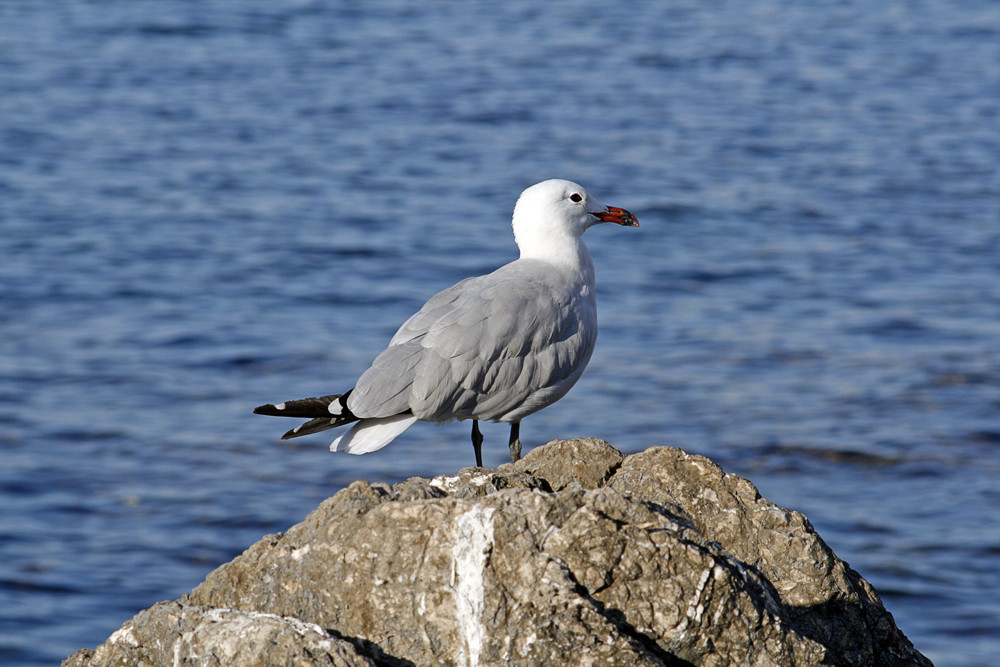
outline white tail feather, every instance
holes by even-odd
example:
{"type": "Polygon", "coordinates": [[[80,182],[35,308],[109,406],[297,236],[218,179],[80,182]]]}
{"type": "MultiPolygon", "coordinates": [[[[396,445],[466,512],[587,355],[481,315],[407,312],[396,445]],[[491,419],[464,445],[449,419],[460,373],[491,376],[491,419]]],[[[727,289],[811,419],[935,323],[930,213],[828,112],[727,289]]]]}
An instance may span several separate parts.
{"type": "Polygon", "coordinates": [[[331,452],[344,451],[351,454],[363,454],[372,452],[382,448],[402,433],[417,421],[417,417],[410,415],[398,415],[394,417],[362,419],[343,435],[335,439],[330,446],[331,452]]]}

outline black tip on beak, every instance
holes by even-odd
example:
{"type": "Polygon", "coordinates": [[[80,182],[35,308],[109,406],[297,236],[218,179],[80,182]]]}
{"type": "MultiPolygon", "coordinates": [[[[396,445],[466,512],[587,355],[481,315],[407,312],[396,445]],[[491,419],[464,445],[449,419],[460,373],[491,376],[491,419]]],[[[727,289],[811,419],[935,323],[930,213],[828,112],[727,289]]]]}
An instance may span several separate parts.
{"type": "Polygon", "coordinates": [[[628,211],[617,207],[610,206],[604,211],[590,213],[603,222],[613,222],[623,226],[639,227],[637,219],[628,211]]]}

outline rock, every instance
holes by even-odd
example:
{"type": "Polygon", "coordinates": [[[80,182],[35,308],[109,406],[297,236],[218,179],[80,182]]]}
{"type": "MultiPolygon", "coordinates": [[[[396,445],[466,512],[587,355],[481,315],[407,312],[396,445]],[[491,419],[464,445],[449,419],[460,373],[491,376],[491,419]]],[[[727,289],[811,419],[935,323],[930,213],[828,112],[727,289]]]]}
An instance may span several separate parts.
{"type": "Polygon", "coordinates": [[[596,489],[604,485],[620,466],[624,458],[623,454],[603,441],[591,438],[571,440],[556,440],[531,451],[518,463],[499,466],[499,472],[503,472],[512,467],[546,480],[553,490],[561,490],[576,483],[585,489],[596,489]]]}
{"type": "Polygon", "coordinates": [[[393,486],[356,482],[326,501],[285,534],[265,537],[178,601],[156,605],[128,622],[95,652],[80,651],[63,664],[72,666],[171,664],[496,665],[502,664],[659,665],[930,665],[897,628],[872,587],[829,549],[803,515],[766,502],[749,481],[727,474],[709,460],[670,448],[655,448],[626,457],[602,441],[585,439],[550,443],[495,471],[470,467],[451,477],[413,478],[393,486]]]}
{"type": "Polygon", "coordinates": [[[871,585],[836,556],[801,513],[782,508],[762,498],[754,485],[744,478],[728,474],[710,460],[672,448],[658,447],[628,457],[607,486],[635,497],[641,497],[665,507],[672,507],[704,537],[717,543],[765,586],[772,588],[781,605],[780,613],[797,631],[828,648],[838,664],[908,664],[908,651],[894,657],[900,643],[909,645],[871,585]]]}
{"type": "Polygon", "coordinates": [[[332,636],[322,628],[299,620],[260,612],[183,605],[176,602],[162,602],[140,613],[112,635],[97,651],[81,650],[63,662],[64,667],[83,667],[89,665],[164,665],[189,664],[217,667],[239,665],[304,667],[318,664],[339,667],[374,667],[376,663],[364,655],[350,642],[332,636]]]}

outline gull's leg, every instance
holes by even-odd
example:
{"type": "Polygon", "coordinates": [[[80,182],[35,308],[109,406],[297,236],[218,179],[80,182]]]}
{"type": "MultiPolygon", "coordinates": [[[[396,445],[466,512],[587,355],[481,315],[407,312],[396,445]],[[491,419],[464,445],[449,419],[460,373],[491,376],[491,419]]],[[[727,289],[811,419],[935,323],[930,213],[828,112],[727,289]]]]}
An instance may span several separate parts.
{"type": "Polygon", "coordinates": [[[509,445],[512,461],[513,462],[517,462],[521,456],[521,444],[519,438],[519,430],[520,422],[512,422],[511,427],[509,445]]]}
{"type": "Polygon", "coordinates": [[[483,441],[483,436],[480,431],[478,425],[478,420],[474,419],[472,429],[472,440],[475,453],[477,467],[482,467],[481,448],[483,441]]]}

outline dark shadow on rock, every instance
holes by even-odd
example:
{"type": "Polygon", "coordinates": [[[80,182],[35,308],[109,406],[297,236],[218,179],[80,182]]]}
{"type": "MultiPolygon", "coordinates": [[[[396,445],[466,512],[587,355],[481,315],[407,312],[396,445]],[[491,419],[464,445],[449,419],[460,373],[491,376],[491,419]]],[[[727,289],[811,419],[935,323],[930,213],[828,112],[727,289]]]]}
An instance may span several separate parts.
{"type": "Polygon", "coordinates": [[[332,636],[344,641],[348,642],[356,647],[359,653],[368,657],[379,667],[416,667],[415,663],[409,660],[387,654],[377,643],[361,638],[347,636],[332,628],[326,628],[326,632],[332,636]]]}
{"type": "Polygon", "coordinates": [[[663,663],[664,667],[694,667],[693,664],[666,651],[651,637],[641,632],[628,622],[625,613],[618,609],[606,607],[603,602],[592,597],[585,587],[577,583],[577,591],[579,595],[594,605],[595,609],[626,636],[630,638],[643,650],[654,656],[663,663]]]}

